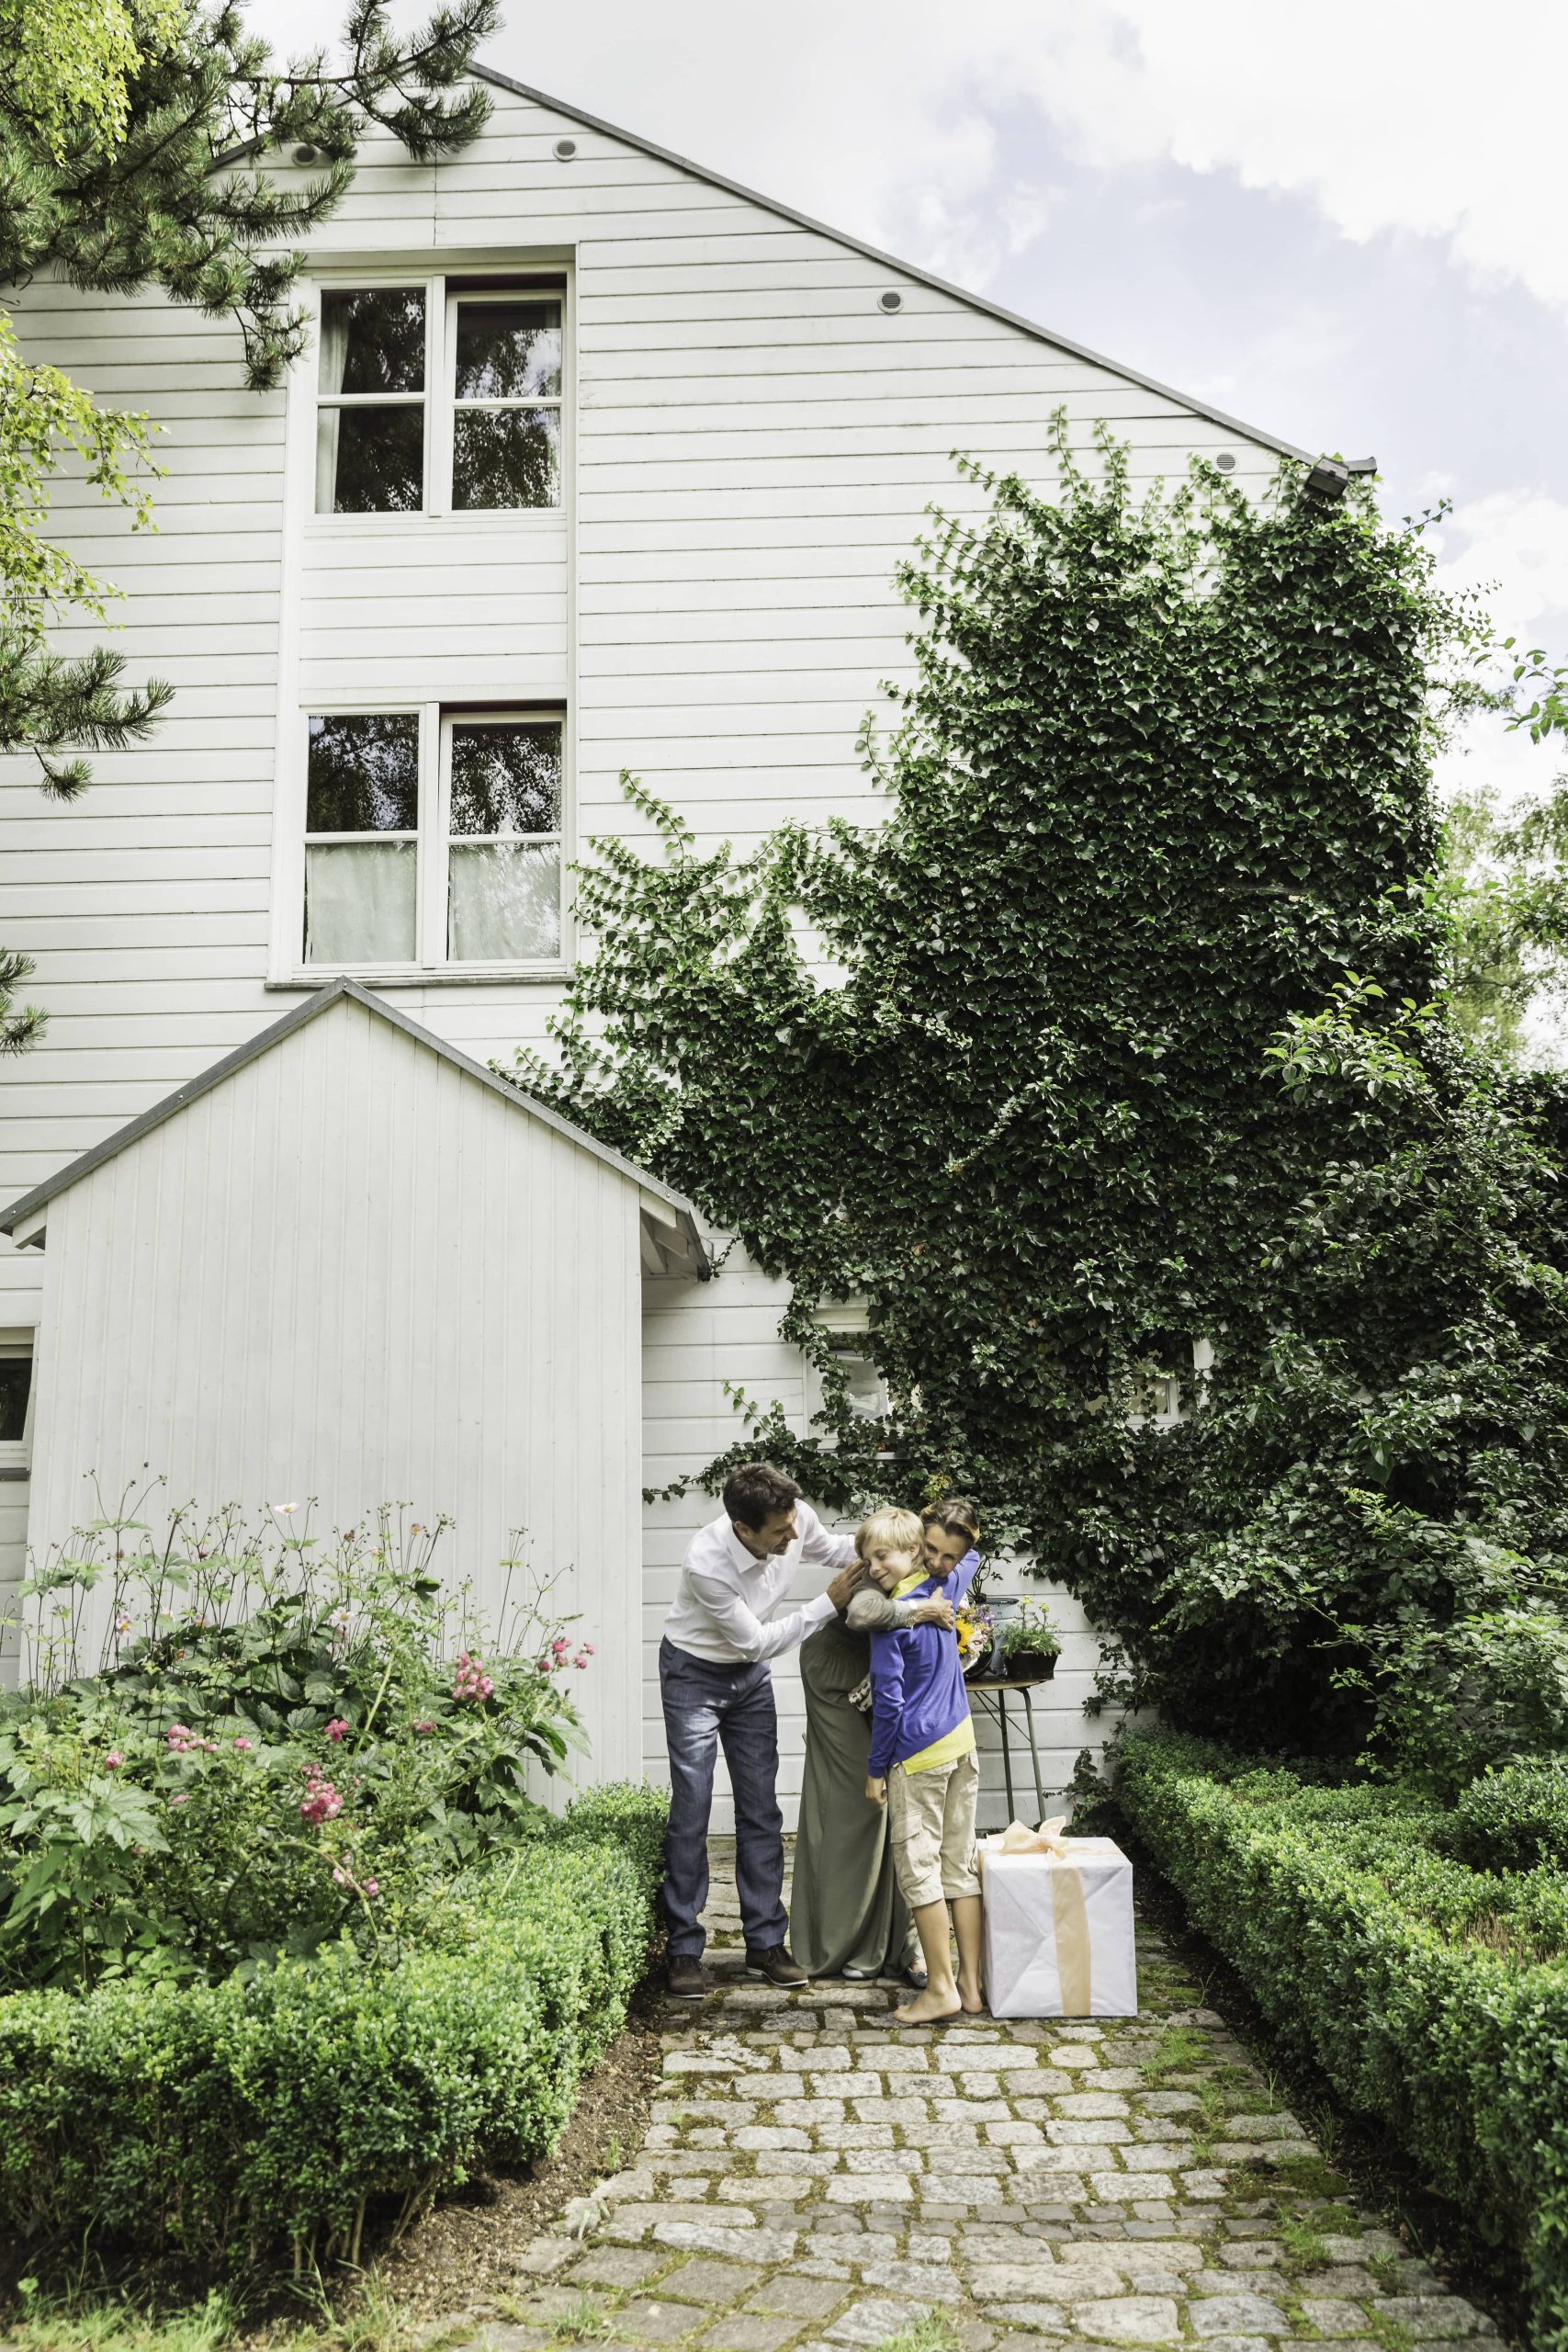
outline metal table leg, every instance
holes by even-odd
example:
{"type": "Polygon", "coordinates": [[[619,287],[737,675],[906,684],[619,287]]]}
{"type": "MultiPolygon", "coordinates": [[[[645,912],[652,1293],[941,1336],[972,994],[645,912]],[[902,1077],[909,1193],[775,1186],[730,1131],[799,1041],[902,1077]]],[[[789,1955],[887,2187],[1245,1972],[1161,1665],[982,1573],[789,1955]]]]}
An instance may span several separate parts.
{"type": "Polygon", "coordinates": [[[1036,1824],[1045,1817],[1045,1802],[1043,1796],[1033,1713],[1032,1690],[1025,1684],[1022,1692],[1036,1793],[1036,1824]]]}
{"type": "Polygon", "coordinates": [[[1000,1728],[1000,1732],[1008,1808],[1008,1817],[1010,1824],[1016,1816],[1016,1811],[1010,1761],[1010,1742],[1006,1692],[999,1690],[988,1695],[993,1698],[1000,1728]]]}

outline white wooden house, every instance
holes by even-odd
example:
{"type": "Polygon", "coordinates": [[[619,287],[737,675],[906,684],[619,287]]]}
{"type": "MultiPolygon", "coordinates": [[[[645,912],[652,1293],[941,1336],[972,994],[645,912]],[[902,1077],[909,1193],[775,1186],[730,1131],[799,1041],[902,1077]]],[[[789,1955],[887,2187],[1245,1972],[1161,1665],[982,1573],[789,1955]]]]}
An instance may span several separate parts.
{"type": "MultiPolygon", "coordinates": [[[[481,1575],[519,1524],[543,1566],[566,1568],[600,1653],[595,1726],[604,1771],[660,1770],[656,1640],[687,1533],[711,1503],[636,1507],[637,1492],[692,1467],[736,1434],[724,1383],[809,1411],[802,1360],[777,1339],[778,1290],[733,1251],[712,1280],[697,1224],[663,1186],[497,1091],[483,1065],[540,1041],[577,950],[567,867],[593,836],[640,831],[617,781],[631,769],[710,842],[750,843],[783,820],[873,813],[853,741],[880,679],[908,674],[907,613],[890,583],[931,501],[972,505],[949,460],[959,448],[1049,483],[1048,420],[1111,421],[1143,479],[1180,474],[1194,449],[1261,483],[1288,446],[571,107],[491,74],[494,118],[467,153],[429,166],[373,138],[348,200],[312,245],[313,349],[273,396],[245,390],[234,332],[157,297],[119,300],[39,280],[14,304],[22,345],[163,427],[158,534],[138,535],[84,490],[60,502],[73,546],[125,589],[118,639],[133,673],[171,679],[176,701],[148,745],[98,762],[91,797],[70,810],[45,802],[25,761],[0,762],[0,942],[32,953],[51,1024],[39,1048],[0,1068],[0,1198],[20,1209],[0,1250],[0,1611],[24,1565],[83,1516],[86,1471],[108,1481],[146,1461],[205,1499],[262,1507],[281,1481],[353,1515],[397,1494],[456,1515],[460,1565],[481,1575]]],[[[1067,1648],[1051,1694],[1050,1779],[1060,1785],[1083,1743],[1093,1638],[1066,1602],[1067,1648]]],[[[785,1782],[799,1781],[798,1685],[780,1673],[785,1782]]]]}

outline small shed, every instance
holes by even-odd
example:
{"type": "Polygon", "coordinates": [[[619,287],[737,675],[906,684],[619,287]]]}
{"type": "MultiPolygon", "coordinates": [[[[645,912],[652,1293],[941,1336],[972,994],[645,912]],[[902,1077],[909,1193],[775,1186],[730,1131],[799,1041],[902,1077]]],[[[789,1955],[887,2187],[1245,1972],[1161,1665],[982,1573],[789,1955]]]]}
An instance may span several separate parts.
{"type": "Polygon", "coordinates": [[[709,1268],[689,1203],[350,979],[338,980],[54,1175],[0,1216],[0,1229],[45,1252],[35,1393],[28,1547],[39,1563],[97,1510],[96,1500],[162,1474],[169,1498],[260,1511],[312,1498],[315,1528],[353,1525],[385,1501],[452,1519],[436,1558],[446,1579],[471,1579],[481,1605],[500,1605],[502,1561],[520,1552],[598,1652],[582,1689],[597,1778],[641,1775],[641,1291],[643,1273],[703,1277],[709,1268]]]}

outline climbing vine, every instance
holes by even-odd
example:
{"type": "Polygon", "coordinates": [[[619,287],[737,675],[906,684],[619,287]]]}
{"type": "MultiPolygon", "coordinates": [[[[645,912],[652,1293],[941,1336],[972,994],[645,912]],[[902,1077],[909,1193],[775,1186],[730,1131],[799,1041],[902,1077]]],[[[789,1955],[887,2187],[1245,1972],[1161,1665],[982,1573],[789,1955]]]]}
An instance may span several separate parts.
{"type": "Polygon", "coordinates": [[[976,523],[938,516],[899,578],[914,613],[914,683],[861,748],[887,800],[885,822],[780,829],[750,857],[702,850],[679,817],[626,781],[660,846],[602,841],[581,876],[580,911],[596,941],[556,1025],[557,1060],[521,1057],[519,1080],[689,1193],[794,1294],[783,1328],[824,1364],[825,1411],[805,1439],[757,1414],[735,1451],[769,1450],[833,1504],[950,1481],[977,1491],[1040,1571],[1066,1578],[1115,1643],[1120,1690],[1190,1721],[1309,1744],[1378,1736],[1402,1610],[1457,1621],[1486,1574],[1550,1580],[1562,1554],[1568,1387],[1557,1091],[1506,1072],[1458,1040],[1439,1002],[1443,941],[1429,760],[1473,652],[1474,618],[1437,592],[1420,530],[1384,528],[1365,490],[1325,503],[1288,466],[1258,502],[1201,464],[1175,493],[1134,497],[1126,453],[1106,436],[1081,459],[1057,420],[1055,495],[964,466],[988,503],[976,523]],[[863,1297],[891,1408],[885,1421],[855,1419],[812,1310],[863,1297]]]}

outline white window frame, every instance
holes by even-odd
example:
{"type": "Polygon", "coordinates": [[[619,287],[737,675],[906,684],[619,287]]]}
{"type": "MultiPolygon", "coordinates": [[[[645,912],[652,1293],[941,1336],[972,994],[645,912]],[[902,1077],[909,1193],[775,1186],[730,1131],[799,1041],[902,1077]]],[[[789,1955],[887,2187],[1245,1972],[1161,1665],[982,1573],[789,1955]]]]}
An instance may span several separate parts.
{"type": "Polygon", "coordinates": [[[535,517],[551,523],[567,511],[572,451],[573,273],[564,266],[519,265],[513,277],[502,266],[491,271],[457,268],[435,274],[380,267],[324,272],[315,288],[310,410],[310,474],[306,528],[313,533],[415,527],[433,516],[470,529],[526,528],[535,517]],[[452,502],[456,361],[456,308],[457,301],[501,302],[531,294],[560,301],[562,315],[561,385],[558,396],[487,404],[555,409],[559,417],[559,497],[548,507],[454,508],[452,502]],[[318,420],[322,406],[413,405],[424,404],[423,503],[420,509],[381,513],[340,513],[319,510],[315,504],[318,420]],[[392,289],[422,290],[425,302],[425,389],[422,394],[323,394],[320,382],[321,298],[328,293],[392,289]],[[505,282],[472,288],[450,282],[482,274],[505,282]]]}
{"type": "MultiPolygon", "coordinates": [[[[474,704],[322,696],[299,718],[302,773],[308,761],[309,720],[315,716],[415,716],[419,722],[418,780],[419,820],[415,838],[415,954],[412,962],[350,964],[305,959],[305,846],[385,842],[407,837],[387,832],[311,835],[301,825],[293,920],[297,969],[300,984],[322,984],[341,975],[389,983],[454,982],[563,977],[568,968],[569,876],[573,798],[570,772],[571,736],[566,707],[559,702],[474,704]],[[457,723],[503,723],[509,720],[555,724],[560,729],[562,772],[560,830],[555,834],[479,837],[556,842],[559,854],[560,952],[546,959],[459,962],[447,956],[451,788],[451,729],[457,723]]],[[[308,813],[308,782],[299,802],[302,814],[308,813]]]]}
{"type": "Polygon", "coordinates": [[[34,1331],[27,1329],[0,1329],[0,1360],[28,1360],[32,1368],[22,1436],[17,1439],[0,1439],[0,1481],[11,1482],[27,1479],[30,1475],[31,1442],[37,1398],[37,1356],[34,1331]]]}
{"type": "MultiPolygon", "coordinates": [[[[445,949],[450,917],[450,860],[454,840],[477,846],[508,841],[555,844],[558,858],[558,933],[564,952],[567,921],[567,750],[569,736],[566,711],[558,706],[479,707],[452,706],[440,709],[436,819],[441,846],[430,861],[434,902],[427,915],[427,937],[439,935],[445,949]],[[452,735],[456,725],[505,724],[510,721],[552,723],[559,728],[561,741],[561,800],[558,829],[554,834],[455,836],[451,832],[452,735]]],[[[516,963],[504,968],[526,972],[559,967],[560,953],[553,957],[516,963]]],[[[444,956],[446,971],[467,972],[472,966],[444,956]]]]}
{"type": "Polygon", "coordinates": [[[566,444],[568,338],[568,290],[566,283],[532,285],[524,278],[515,284],[467,288],[444,280],[445,308],[442,340],[443,377],[439,415],[435,421],[435,480],[446,502],[441,511],[466,525],[471,516],[486,518],[561,514],[566,503],[566,444]],[[457,312],[458,304],[498,305],[530,295],[560,301],[562,317],[561,387],[555,396],[458,402],[456,390],[457,351],[457,312]],[[554,504],[543,507],[458,508],[452,503],[457,415],[459,408],[553,410],[557,415],[559,493],[554,504]]]}
{"type": "MultiPolygon", "coordinates": [[[[835,1356],[870,1365],[876,1384],[877,1402],[874,1408],[863,1414],[856,1410],[856,1419],[874,1419],[886,1414],[890,1407],[885,1380],[874,1367],[868,1349],[855,1346],[855,1340],[869,1333],[869,1310],[863,1300],[822,1306],[813,1312],[812,1321],[825,1333],[835,1356]]],[[[823,1405],[823,1383],[821,1372],[809,1354],[803,1352],[805,1422],[803,1433],[808,1433],[823,1405]]]]}

